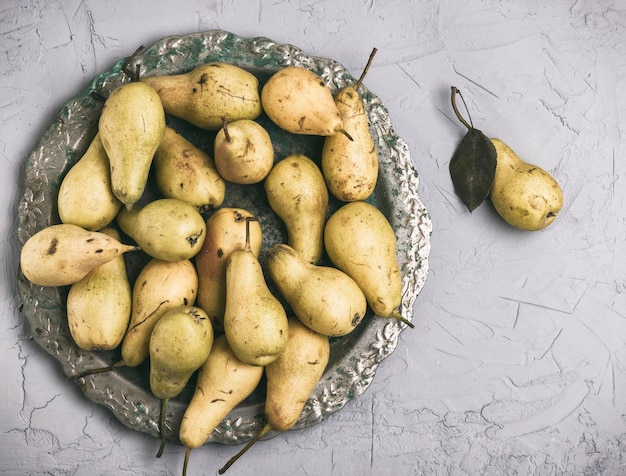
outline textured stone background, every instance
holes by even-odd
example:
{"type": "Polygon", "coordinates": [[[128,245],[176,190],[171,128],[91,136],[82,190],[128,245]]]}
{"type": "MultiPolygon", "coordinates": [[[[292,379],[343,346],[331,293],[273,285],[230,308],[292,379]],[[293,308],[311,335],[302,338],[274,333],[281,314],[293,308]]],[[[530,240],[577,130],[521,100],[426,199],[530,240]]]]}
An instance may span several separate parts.
{"type": "MultiPolygon", "coordinates": [[[[88,81],[142,44],[148,45],[164,36],[220,28],[245,36],[267,36],[279,42],[296,44],[310,54],[336,59],[358,75],[373,46],[380,50],[365,83],[388,107],[397,133],[407,141],[420,176],[420,195],[432,215],[433,229],[429,278],[415,305],[415,330],[403,332],[397,350],[381,365],[369,390],[319,426],[282,435],[260,444],[228,471],[232,475],[560,475],[565,474],[616,475],[626,473],[626,208],[625,177],[626,5],[620,1],[564,0],[537,2],[530,0],[302,0],[298,1],[168,0],[2,0],[0,8],[0,157],[4,168],[0,198],[7,211],[1,223],[3,287],[1,292],[0,349],[0,475],[180,474],[184,450],[170,444],[161,460],[154,457],[156,440],[126,429],[105,410],[84,399],[77,386],[65,379],[58,364],[31,342],[14,286],[18,255],[12,238],[21,172],[26,158],[60,106],[84,88],[88,81]],[[552,172],[564,188],[565,206],[559,219],[544,232],[519,232],[502,222],[488,202],[470,215],[454,195],[447,164],[464,130],[454,118],[448,101],[451,84],[462,89],[477,128],[503,139],[525,159],[552,172]]],[[[191,455],[190,474],[213,474],[234,453],[231,447],[209,445],[191,455]]]]}

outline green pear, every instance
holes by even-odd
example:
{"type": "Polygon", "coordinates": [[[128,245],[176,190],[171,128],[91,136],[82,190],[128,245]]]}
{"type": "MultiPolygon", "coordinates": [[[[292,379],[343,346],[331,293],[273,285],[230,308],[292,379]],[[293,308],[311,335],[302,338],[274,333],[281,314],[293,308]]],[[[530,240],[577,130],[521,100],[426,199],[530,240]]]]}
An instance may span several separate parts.
{"type": "MultiPolygon", "coordinates": [[[[80,349],[89,351],[112,350],[119,346],[127,330],[130,321],[131,311],[131,288],[123,255],[118,255],[113,259],[94,268],[83,278],[70,286],[66,302],[68,324],[71,336],[80,349]]],[[[101,231],[119,241],[120,237],[116,229],[106,228],[101,231]]]]}
{"type": "Polygon", "coordinates": [[[364,318],[367,308],[367,304],[365,296],[356,282],[344,272],[334,267],[314,265],[306,260],[292,248],[285,244],[279,243],[270,248],[267,255],[266,266],[268,274],[298,319],[308,327],[321,334],[334,337],[342,336],[351,332],[364,318]]]}
{"type": "Polygon", "coordinates": [[[250,396],[260,383],[264,370],[261,366],[246,364],[240,361],[230,347],[224,333],[216,338],[206,362],[199,369],[194,393],[183,415],[179,431],[179,439],[186,449],[183,471],[185,476],[191,450],[202,446],[209,438],[215,429],[237,405],[250,396]]]}
{"type": "Polygon", "coordinates": [[[39,286],[61,286],[73,284],[81,280],[94,268],[115,258],[127,252],[139,250],[137,246],[124,244],[106,233],[88,231],[76,225],[68,224],[56,224],[44,228],[33,235],[24,243],[20,255],[20,264],[22,273],[33,284],[39,286]]]}
{"type": "Polygon", "coordinates": [[[165,434],[164,421],[168,401],[181,393],[194,373],[199,369],[209,356],[214,340],[214,333],[208,316],[199,308],[192,306],[181,306],[170,310],[163,315],[155,325],[151,335],[149,348],[150,356],[150,390],[155,397],[161,400],[161,413],[159,426],[161,437],[161,443],[157,457],[161,456],[165,443],[165,434]]]}
{"type": "Polygon", "coordinates": [[[159,198],[140,208],[129,210],[122,208],[117,217],[117,222],[122,231],[134,240],[144,252],[152,257],[165,261],[177,261],[191,258],[199,252],[205,240],[205,221],[197,208],[182,200],[171,198],[159,198]]]}
{"type": "Polygon", "coordinates": [[[535,231],[543,229],[555,220],[563,205],[563,197],[561,188],[553,176],[538,166],[523,161],[509,146],[499,139],[491,138],[496,150],[496,166],[495,175],[489,195],[492,203],[497,211],[507,223],[522,230],[535,231]]]}
{"type": "Polygon", "coordinates": [[[327,136],[343,131],[344,126],[330,89],[321,77],[306,68],[298,66],[287,66],[274,73],[268,80],[261,90],[261,100],[264,111],[273,122],[285,131],[296,134],[327,136]]]}
{"type": "Polygon", "coordinates": [[[89,231],[98,231],[109,225],[115,218],[121,206],[121,201],[112,193],[109,161],[98,132],[82,156],[69,170],[63,179],[59,188],[57,202],[59,215],[61,222],[77,225],[89,231]]]}
{"type": "Polygon", "coordinates": [[[216,167],[220,175],[229,182],[240,184],[254,184],[263,180],[271,170],[274,162],[274,150],[270,135],[264,127],[256,121],[247,119],[241,119],[230,122],[224,120],[223,127],[218,132],[214,141],[214,158],[216,167]]]}
{"type": "Polygon", "coordinates": [[[248,229],[250,248],[255,256],[259,256],[262,244],[262,231],[258,221],[248,221],[245,217],[254,217],[249,211],[239,208],[224,207],[215,211],[206,221],[206,236],[203,246],[195,258],[195,265],[197,269],[199,285],[197,299],[197,305],[203,309],[209,316],[215,329],[223,330],[223,326],[226,295],[226,264],[233,251],[245,248],[247,231],[248,229]]]}
{"type": "Polygon", "coordinates": [[[124,84],[113,91],[105,101],[99,120],[99,132],[102,143],[109,159],[112,192],[129,210],[141,198],[146,186],[154,155],[161,142],[166,125],[165,114],[160,98],[153,88],[143,82],[131,82],[124,84]]]}
{"type": "Polygon", "coordinates": [[[289,318],[289,338],[286,346],[279,358],[265,367],[267,382],[265,409],[267,423],[256,436],[218,471],[221,475],[254,444],[265,435],[272,431],[280,432],[289,430],[296,424],[311,394],[320,380],[328,363],[330,356],[330,346],[328,338],[310,329],[295,318],[289,318]]]}
{"type": "Polygon", "coordinates": [[[213,158],[192,143],[172,128],[167,126],[162,141],[156,152],[153,161],[154,174],[157,187],[164,197],[180,199],[196,207],[202,212],[219,207],[224,201],[226,189],[226,183],[217,171],[213,158]]]}
{"type": "Polygon", "coordinates": [[[361,76],[354,85],[345,86],[335,94],[334,99],[345,129],[349,134],[351,139],[340,133],[325,137],[321,158],[321,168],[329,190],[334,197],[342,201],[348,202],[360,200],[365,200],[371,196],[374,191],[377,182],[379,165],[377,150],[370,129],[369,119],[365,109],[363,99],[358,90],[368,69],[376,49],[374,49],[366,67],[361,76]]]}
{"type": "Polygon", "coordinates": [[[316,163],[304,155],[298,154],[293,154],[279,161],[273,168],[266,179],[264,185],[269,205],[284,223],[287,231],[289,245],[302,255],[308,262],[317,263],[323,254],[323,235],[329,199],[328,191],[322,173],[316,163]]]}
{"type": "Polygon", "coordinates": [[[251,249],[248,230],[245,248],[232,251],[226,266],[226,294],[224,318],[224,332],[233,351],[242,362],[250,364],[264,366],[278,358],[286,343],[288,334],[288,326],[286,312],[281,303],[271,292],[266,282],[260,262],[251,249]]]}
{"type": "Polygon", "coordinates": [[[236,65],[220,62],[213,62],[200,65],[186,73],[171,75],[160,75],[142,78],[141,81],[151,86],[158,92],[166,112],[171,115],[185,120],[198,127],[209,130],[219,130],[222,126],[222,118],[226,117],[230,122],[239,119],[255,119],[261,114],[262,108],[259,92],[259,86],[258,79],[251,73],[236,65]]]}
{"type": "Polygon", "coordinates": [[[386,217],[378,208],[366,202],[358,201],[348,203],[336,210],[328,219],[324,232],[324,243],[329,258],[335,266],[353,278],[365,294],[368,304],[376,315],[387,318],[391,317],[399,319],[410,327],[414,327],[412,323],[401,315],[399,311],[402,297],[402,277],[397,260],[396,237],[393,229],[386,217]]]}

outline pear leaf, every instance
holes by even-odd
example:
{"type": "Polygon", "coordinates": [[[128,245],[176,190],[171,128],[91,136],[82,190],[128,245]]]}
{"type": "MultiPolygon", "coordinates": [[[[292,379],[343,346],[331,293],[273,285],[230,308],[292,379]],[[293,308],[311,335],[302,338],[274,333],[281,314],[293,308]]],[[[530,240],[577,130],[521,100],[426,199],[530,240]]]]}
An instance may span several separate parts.
{"type": "Polygon", "coordinates": [[[471,213],[475,209],[487,198],[495,176],[496,162],[496,152],[495,147],[489,138],[479,130],[470,127],[452,157],[449,166],[452,181],[457,195],[463,202],[471,213]]]}

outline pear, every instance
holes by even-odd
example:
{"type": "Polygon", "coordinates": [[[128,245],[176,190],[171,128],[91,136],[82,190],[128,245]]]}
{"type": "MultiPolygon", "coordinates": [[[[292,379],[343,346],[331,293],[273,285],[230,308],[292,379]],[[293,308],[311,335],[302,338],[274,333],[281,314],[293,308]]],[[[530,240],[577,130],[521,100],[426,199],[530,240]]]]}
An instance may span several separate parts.
{"type": "Polygon", "coordinates": [[[263,375],[264,367],[246,364],[240,361],[232,351],[224,334],[216,338],[208,358],[198,371],[195,390],[182,418],[179,434],[179,440],[186,448],[183,470],[183,476],[185,476],[191,450],[201,447],[209,438],[215,429],[237,405],[250,396],[259,384],[263,375]]]}
{"type": "Polygon", "coordinates": [[[289,319],[289,337],[286,347],[279,358],[264,368],[267,379],[267,386],[265,408],[267,423],[261,430],[245,447],[226,463],[218,472],[222,474],[257,441],[271,431],[283,432],[291,429],[297,422],[311,394],[321,378],[328,363],[330,355],[330,346],[328,338],[311,330],[293,317],[289,319]]]}
{"type": "MultiPolygon", "coordinates": [[[[72,338],[79,348],[89,351],[111,350],[117,348],[121,342],[128,328],[131,312],[131,288],[123,255],[118,255],[111,260],[98,266],[90,271],[83,279],[71,285],[68,294],[66,304],[68,324],[72,338]]],[[[117,240],[121,239],[117,230],[110,228],[106,228],[101,231],[117,240]]]]}
{"type": "Polygon", "coordinates": [[[71,224],[54,224],[46,227],[32,235],[23,245],[20,256],[20,264],[23,275],[33,284],[39,286],[61,286],[73,284],[81,280],[94,268],[126,252],[138,250],[137,246],[124,244],[107,234],[100,232],[88,231],[79,226],[71,224]]]}
{"type": "Polygon", "coordinates": [[[154,174],[157,187],[164,197],[182,200],[192,205],[202,212],[219,207],[224,201],[226,189],[226,183],[217,171],[213,158],[192,143],[172,128],[167,126],[161,143],[155,154],[153,161],[154,174]]]}
{"type": "Polygon", "coordinates": [[[496,151],[496,165],[495,176],[489,194],[492,203],[497,211],[507,223],[522,230],[535,231],[543,229],[555,220],[563,205],[562,189],[552,175],[541,168],[523,161],[509,146],[499,139],[493,137],[490,141],[494,144],[496,151]]]}
{"type": "Polygon", "coordinates": [[[154,155],[161,142],[166,125],[165,114],[160,98],[153,88],[143,82],[131,82],[124,84],[113,91],[106,100],[99,119],[99,132],[102,143],[109,159],[112,192],[129,210],[143,196],[154,155]]]}
{"type": "Polygon", "coordinates": [[[274,73],[268,80],[261,90],[261,100],[264,111],[271,120],[283,130],[295,134],[326,136],[332,135],[343,130],[344,126],[330,89],[321,77],[309,70],[298,66],[287,66],[274,73]]]}
{"type": "Polygon", "coordinates": [[[119,213],[116,220],[121,230],[134,240],[146,254],[152,257],[165,261],[177,261],[191,258],[199,252],[205,240],[205,220],[197,208],[182,200],[171,198],[162,198],[155,200],[140,208],[129,210],[122,208],[119,213]]]}
{"type": "MultiPolygon", "coordinates": [[[[288,334],[288,326],[286,312],[281,303],[271,292],[266,282],[261,265],[250,246],[249,231],[247,231],[246,246],[231,253],[226,266],[226,294],[224,318],[224,332],[233,351],[242,362],[254,365],[264,366],[277,359],[286,344],[288,334]]],[[[252,220],[247,218],[246,224],[252,220]]]]}
{"type": "Polygon", "coordinates": [[[316,163],[304,155],[294,154],[283,159],[276,164],[266,179],[264,185],[269,204],[272,209],[281,219],[285,225],[288,237],[288,244],[303,256],[308,262],[317,263],[323,254],[323,235],[329,199],[328,191],[322,173],[316,163]]]}
{"type": "Polygon", "coordinates": [[[249,211],[239,208],[224,207],[215,211],[206,221],[206,236],[203,246],[195,258],[195,264],[198,274],[199,287],[198,288],[197,303],[209,316],[215,329],[223,330],[223,325],[226,294],[226,263],[234,250],[246,248],[246,231],[248,227],[250,248],[255,256],[259,256],[262,244],[262,230],[257,220],[247,222],[246,217],[254,217],[249,211]]]}
{"type": "Polygon", "coordinates": [[[121,201],[112,193],[109,161],[98,132],[83,155],[69,170],[63,179],[59,188],[57,202],[59,215],[61,222],[77,225],[89,231],[98,231],[109,225],[115,218],[121,206],[121,201]]]}
{"type": "Polygon", "coordinates": [[[159,319],[167,312],[174,308],[192,305],[196,299],[198,282],[197,272],[192,262],[188,260],[170,262],[158,260],[153,258],[146,263],[138,274],[133,286],[130,320],[125,334],[121,343],[121,359],[110,366],[86,370],[76,375],[77,379],[91,375],[109,371],[122,367],[137,367],[149,357],[149,345],[151,333],[159,319]]]}
{"type": "Polygon", "coordinates": [[[346,86],[338,91],[334,97],[345,130],[350,134],[351,141],[346,135],[339,133],[325,137],[321,158],[321,168],[329,190],[334,197],[345,202],[365,200],[371,196],[376,186],[378,175],[378,153],[369,126],[369,121],[359,89],[376,50],[375,48],[368,63],[361,76],[355,84],[346,86]]]}
{"type": "Polygon", "coordinates": [[[155,325],[150,338],[150,388],[153,395],[161,401],[160,429],[161,443],[157,456],[161,456],[165,443],[165,433],[164,422],[168,401],[180,394],[187,384],[193,373],[200,368],[209,356],[214,340],[214,333],[208,316],[199,308],[192,306],[181,306],[170,310],[163,315],[155,325]]]}
{"type": "Polygon", "coordinates": [[[254,120],[242,119],[230,122],[224,119],[222,128],[218,132],[214,141],[214,157],[217,170],[224,179],[230,182],[240,184],[254,184],[263,180],[271,170],[274,162],[274,150],[270,135],[264,127],[254,120]]]}
{"type": "Polygon", "coordinates": [[[285,244],[279,243],[270,248],[267,255],[266,266],[268,274],[298,319],[308,327],[323,335],[337,337],[350,333],[364,318],[367,308],[366,298],[357,283],[349,276],[337,268],[312,264],[306,260],[292,248],[285,244]]]}
{"type": "Polygon", "coordinates": [[[399,311],[402,297],[402,278],[396,256],[396,239],[394,231],[384,214],[376,207],[366,202],[358,201],[348,203],[340,207],[329,218],[324,229],[324,243],[329,258],[335,266],[353,278],[362,290],[370,307],[376,315],[387,318],[391,317],[399,319],[410,327],[414,327],[412,323],[401,315],[399,311]]]}
{"type": "Polygon", "coordinates": [[[149,342],[151,333],[159,319],[168,311],[179,306],[188,306],[194,303],[197,295],[198,281],[197,273],[193,264],[190,260],[184,260],[169,262],[153,258],[144,265],[134,282],[131,318],[128,329],[121,346],[121,353],[122,359],[118,366],[135,367],[142,363],[149,355],[149,342]]]}
{"type": "Polygon", "coordinates": [[[261,114],[262,108],[259,92],[259,86],[258,79],[251,73],[236,65],[220,62],[213,62],[200,65],[188,72],[174,75],[160,75],[142,78],[141,81],[151,86],[158,92],[166,112],[171,115],[185,120],[198,127],[209,130],[219,130],[222,126],[222,118],[225,117],[232,121],[239,119],[255,119],[261,114]]]}

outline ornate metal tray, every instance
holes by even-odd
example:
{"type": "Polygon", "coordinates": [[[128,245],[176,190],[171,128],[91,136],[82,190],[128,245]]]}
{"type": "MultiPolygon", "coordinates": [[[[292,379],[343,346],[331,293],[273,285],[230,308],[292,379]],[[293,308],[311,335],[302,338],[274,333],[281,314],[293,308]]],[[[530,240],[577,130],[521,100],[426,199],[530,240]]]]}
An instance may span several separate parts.
{"type": "MultiPolygon", "coordinates": [[[[95,77],[87,87],[61,109],[26,162],[24,191],[19,206],[18,242],[20,246],[37,231],[59,221],[56,209],[56,194],[62,178],[67,171],[83,154],[95,134],[104,96],[128,79],[122,71],[123,59],[111,69],[95,77]]],[[[370,201],[385,213],[397,234],[398,258],[403,276],[402,314],[410,319],[413,313],[413,304],[427,277],[431,227],[430,218],[418,195],[418,174],[411,161],[407,144],[394,133],[388,112],[378,97],[361,87],[380,161],[379,183],[370,201]]],[[[138,55],[135,60],[141,66],[141,75],[170,74],[185,72],[204,62],[221,61],[236,64],[256,74],[262,85],[273,72],[287,65],[301,65],[320,75],[334,91],[356,80],[341,64],[329,59],[310,56],[294,45],[279,44],[267,38],[242,38],[226,31],[213,30],[205,32],[164,38],[138,55]]],[[[330,362],[322,378],[307,403],[295,428],[307,427],[320,422],[366,390],[374,377],[378,365],[395,350],[403,326],[396,320],[377,317],[370,313],[349,336],[332,340],[330,362]]],[[[20,274],[17,278],[23,313],[30,325],[33,339],[60,363],[69,378],[86,370],[110,365],[120,359],[117,352],[85,352],[75,345],[69,332],[65,311],[66,288],[47,288],[34,286],[20,274]]],[[[76,380],[87,398],[109,409],[121,423],[132,429],[158,437],[160,404],[150,393],[147,364],[134,368],[122,368],[76,380]]],[[[256,392],[236,408],[214,432],[208,441],[226,444],[238,444],[249,440],[263,425],[264,390],[262,383],[256,392]]],[[[246,208],[258,216],[264,233],[264,244],[260,259],[264,261],[264,253],[272,244],[287,239],[283,225],[273,214],[267,203],[262,186],[237,186],[229,184],[224,205],[246,208]]],[[[281,131],[262,115],[259,119],[268,129],[275,146],[277,161],[291,153],[302,153],[318,161],[323,139],[309,136],[295,137],[281,131]]],[[[193,378],[184,392],[170,402],[166,417],[166,435],[169,440],[177,442],[180,421],[194,388],[193,378]]],[[[168,118],[168,123],[211,154],[213,135],[174,118],[168,118]]],[[[138,253],[126,255],[131,269],[138,253]]],[[[329,214],[340,205],[331,199],[329,214]]]]}

